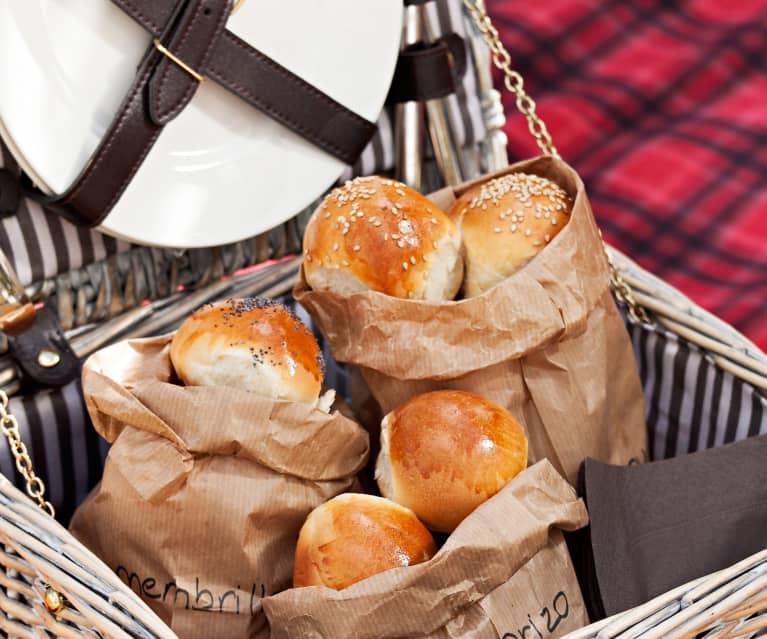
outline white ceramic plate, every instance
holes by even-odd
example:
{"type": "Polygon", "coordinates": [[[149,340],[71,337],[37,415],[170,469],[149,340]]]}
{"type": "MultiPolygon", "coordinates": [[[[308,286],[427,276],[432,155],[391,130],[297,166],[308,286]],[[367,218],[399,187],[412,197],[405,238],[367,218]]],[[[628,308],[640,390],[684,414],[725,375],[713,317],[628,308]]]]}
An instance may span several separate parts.
{"type": "MultiPolygon", "coordinates": [[[[341,175],[344,165],[267,117],[212,81],[205,81],[183,113],[166,127],[136,175],[100,230],[136,242],[163,246],[190,247],[222,244],[249,237],[276,226],[312,202],[341,175]]],[[[108,0],[0,0],[0,133],[39,185],[57,194],[65,191],[85,166],[131,85],[136,67],[150,43],[150,35],[108,0]]],[[[375,122],[384,102],[396,60],[401,32],[402,0],[306,0],[286,2],[247,0],[227,24],[230,30],[363,117],[375,122]]]]}

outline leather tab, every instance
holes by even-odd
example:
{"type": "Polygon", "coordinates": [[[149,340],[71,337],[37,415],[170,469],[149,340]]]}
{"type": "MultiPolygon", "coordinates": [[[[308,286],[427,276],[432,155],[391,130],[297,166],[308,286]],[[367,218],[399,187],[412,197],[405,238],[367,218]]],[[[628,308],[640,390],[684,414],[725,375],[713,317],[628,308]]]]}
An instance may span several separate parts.
{"type": "MultiPolygon", "coordinates": [[[[180,60],[198,73],[203,74],[223,30],[231,9],[231,0],[190,0],[184,8],[172,32],[169,41],[163,45],[180,60]]],[[[189,102],[199,86],[199,81],[167,55],[162,58],[149,82],[149,110],[152,121],[162,127],[177,116],[189,102]]]]}
{"type": "Polygon", "coordinates": [[[9,352],[22,373],[22,380],[25,385],[40,386],[62,386],[79,376],[81,363],[78,357],[72,350],[62,331],[55,314],[47,307],[37,309],[33,323],[21,333],[8,337],[9,352]]]}
{"type": "Polygon", "coordinates": [[[458,84],[466,71],[467,61],[465,42],[459,35],[453,33],[444,36],[430,45],[419,44],[413,45],[402,51],[398,59],[391,87],[386,100],[388,104],[411,101],[423,101],[445,97],[455,92],[458,84]]]}

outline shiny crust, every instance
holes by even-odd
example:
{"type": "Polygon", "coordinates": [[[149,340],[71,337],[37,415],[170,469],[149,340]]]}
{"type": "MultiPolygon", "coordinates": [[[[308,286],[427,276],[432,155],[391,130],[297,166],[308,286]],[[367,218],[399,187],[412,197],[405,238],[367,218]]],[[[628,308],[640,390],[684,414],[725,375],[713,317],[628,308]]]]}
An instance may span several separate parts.
{"type": "Polygon", "coordinates": [[[397,181],[373,176],[355,179],[332,191],[313,214],[304,234],[304,274],[309,285],[316,290],[336,289],[333,272],[348,274],[359,290],[370,289],[401,298],[428,299],[452,299],[460,287],[463,269],[458,231],[455,226],[439,208],[416,191],[397,181]],[[440,280],[437,286],[429,286],[429,278],[440,280]]]}
{"type": "Polygon", "coordinates": [[[312,333],[284,306],[265,299],[249,298],[223,301],[203,306],[184,321],[173,337],[170,350],[171,361],[180,380],[186,385],[228,385],[256,392],[269,397],[309,402],[316,401],[320,393],[323,374],[323,360],[317,343],[312,333]]]}
{"type": "Polygon", "coordinates": [[[503,280],[524,265],[550,243],[567,223],[572,207],[572,200],[563,189],[553,182],[543,177],[522,173],[512,173],[494,179],[470,189],[453,204],[447,215],[460,227],[465,249],[465,261],[466,275],[463,290],[466,297],[476,296],[503,280]]]}
{"type": "Polygon", "coordinates": [[[376,464],[376,477],[383,495],[411,509],[432,530],[450,532],[479,505],[497,492],[510,480],[526,467],[528,443],[523,428],[511,414],[500,406],[477,395],[461,391],[443,390],[420,395],[403,404],[387,415],[382,422],[382,449],[376,464]]]}
{"type": "Polygon", "coordinates": [[[297,587],[324,585],[339,591],[365,578],[392,568],[420,563],[431,558],[436,551],[436,545],[430,533],[410,510],[383,498],[361,494],[342,494],[316,508],[308,517],[300,532],[295,557],[293,586],[297,587]]]}

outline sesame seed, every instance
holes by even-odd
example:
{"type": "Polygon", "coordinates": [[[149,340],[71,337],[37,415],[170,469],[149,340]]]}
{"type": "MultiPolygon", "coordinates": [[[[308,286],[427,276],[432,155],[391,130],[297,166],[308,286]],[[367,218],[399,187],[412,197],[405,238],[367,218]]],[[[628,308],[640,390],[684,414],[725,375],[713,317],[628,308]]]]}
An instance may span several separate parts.
{"type": "Polygon", "coordinates": [[[541,241],[540,240],[536,240],[533,242],[533,246],[539,246],[541,245],[541,241]]]}
{"type": "Polygon", "coordinates": [[[405,240],[401,239],[397,241],[397,246],[400,248],[404,248],[405,244],[405,240]]]}
{"type": "Polygon", "coordinates": [[[404,270],[408,270],[409,266],[407,262],[403,262],[402,265],[404,270]]]}
{"type": "Polygon", "coordinates": [[[526,229],[524,234],[525,234],[526,238],[527,237],[531,236],[532,232],[530,229],[526,229]]]}
{"type": "Polygon", "coordinates": [[[501,232],[501,228],[499,227],[494,227],[494,231],[495,233],[499,233],[501,232]]]}
{"type": "Polygon", "coordinates": [[[334,243],[332,248],[333,248],[334,251],[337,251],[339,249],[339,245],[338,243],[334,243]]]}
{"type": "Polygon", "coordinates": [[[306,255],[306,260],[309,262],[311,262],[313,258],[311,258],[313,257],[309,254],[306,255]]]}
{"type": "Polygon", "coordinates": [[[410,258],[410,262],[414,265],[416,264],[416,260],[415,256],[411,256],[410,258]]]}
{"type": "Polygon", "coordinates": [[[551,220],[551,224],[554,225],[558,224],[557,223],[557,218],[552,218],[551,220]]]}
{"type": "Polygon", "coordinates": [[[353,247],[353,251],[357,252],[360,251],[361,248],[360,245],[354,245],[353,247]]]}
{"type": "Polygon", "coordinates": [[[549,242],[551,240],[551,236],[549,234],[545,234],[544,238],[546,242],[549,242]]]}
{"type": "Polygon", "coordinates": [[[517,227],[518,228],[516,224],[512,224],[510,228],[510,229],[512,233],[517,231],[517,227]]]}
{"type": "Polygon", "coordinates": [[[434,218],[432,216],[431,221],[431,223],[435,225],[439,224],[438,223],[438,221],[434,218]]]}
{"type": "Polygon", "coordinates": [[[348,261],[344,259],[342,262],[342,265],[346,267],[350,266],[348,261]]]}
{"type": "Polygon", "coordinates": [[[391,234],[392,239],[396,240],[400,238],[400,235],[396,233],[392,233],[394,234],[391,234]]]}
{"type": "Polygon", "coordinates": [[[432,245],[436,250],[437,246],[437,242],[436,241],[432,241],[432,245]]]}

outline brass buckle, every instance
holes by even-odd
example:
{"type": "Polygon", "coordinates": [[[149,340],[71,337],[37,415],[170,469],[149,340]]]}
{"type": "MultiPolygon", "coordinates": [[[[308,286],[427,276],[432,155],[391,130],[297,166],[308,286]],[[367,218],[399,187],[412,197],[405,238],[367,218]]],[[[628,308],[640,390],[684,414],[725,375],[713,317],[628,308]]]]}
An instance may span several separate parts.
{"type": "Polygon", "coordinates": [[[154,46],[160,53],[164,55],[199,82],[203,82],[204,76],[188,65],[169,50],[161,43],[159,39],[155,38],[153,41],[154,46]]]}
{"type": "MultiPolygon", "coordinates": [[[[204,79],[204,76],[184,62],[162,44],[158,38],[154,38],[153,43],[156,49],[199,82],[202,83],[204,79]]],[[[244,2],[244,0],[234,0],[229,15],[233,15],[241,6],[244,2]]]]}

